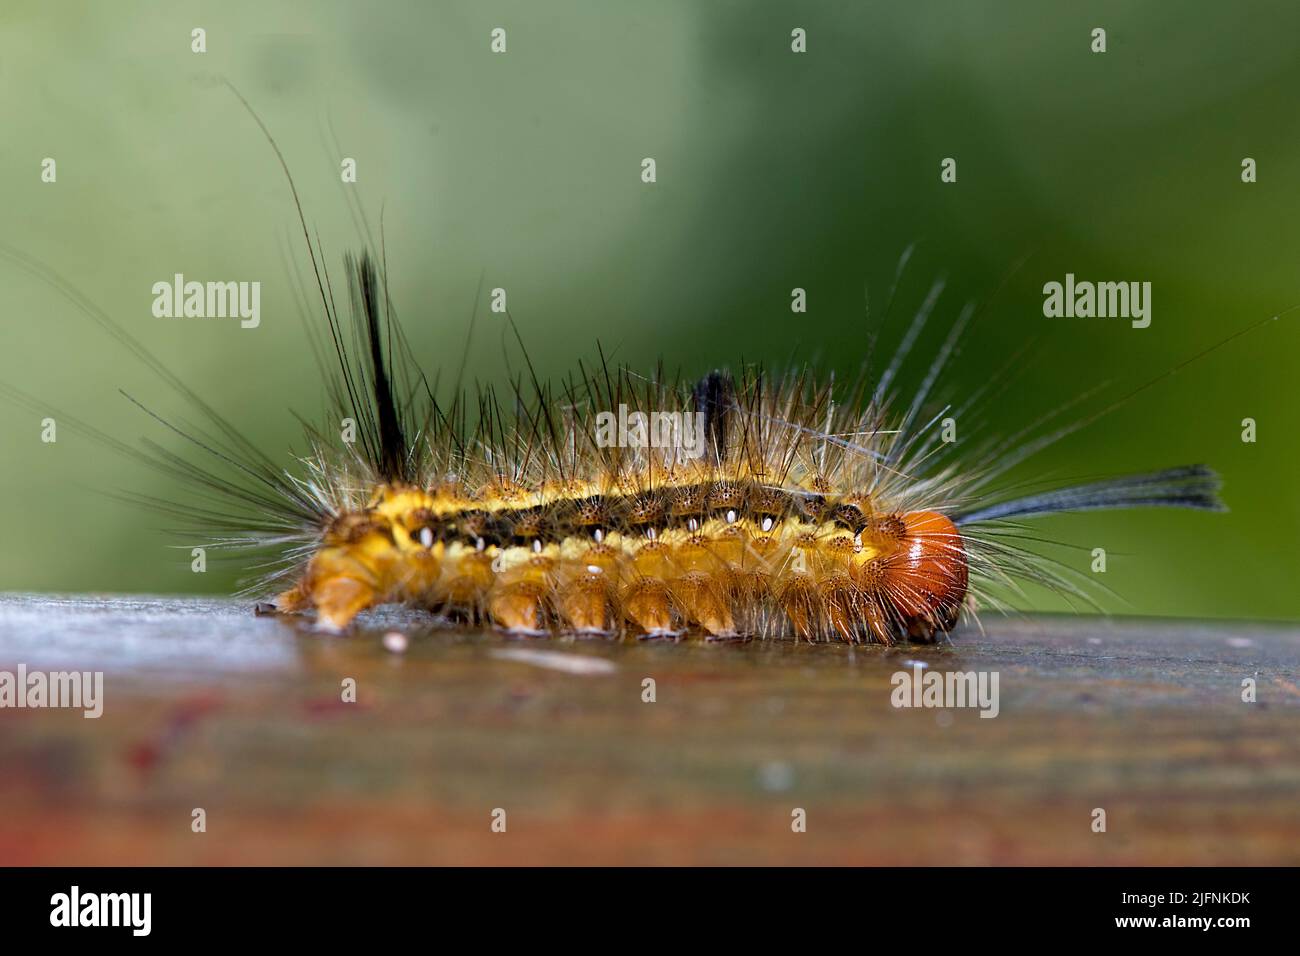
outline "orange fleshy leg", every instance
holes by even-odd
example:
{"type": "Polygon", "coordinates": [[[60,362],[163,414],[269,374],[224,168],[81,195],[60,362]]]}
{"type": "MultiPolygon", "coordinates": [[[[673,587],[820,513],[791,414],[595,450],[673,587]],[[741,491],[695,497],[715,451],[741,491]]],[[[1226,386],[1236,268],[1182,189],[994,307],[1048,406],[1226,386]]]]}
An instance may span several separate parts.
{"type": "Polygon", "coordinates": [[[632,582],[625,590],[622,601],[625,615],[641,628],[648,637],[670,636],[675,634],[673,609],[669,591],[661,580],[647,578],[632,582]]]}

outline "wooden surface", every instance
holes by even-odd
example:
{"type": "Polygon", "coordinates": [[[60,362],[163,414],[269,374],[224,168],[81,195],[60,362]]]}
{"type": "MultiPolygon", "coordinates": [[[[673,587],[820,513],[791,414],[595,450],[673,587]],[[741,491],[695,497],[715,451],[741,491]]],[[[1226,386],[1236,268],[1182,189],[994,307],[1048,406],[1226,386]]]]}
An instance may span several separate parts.
{"type": "Polygon", "coordinates": [[[962,630],[947,647],[880,649],[831,645],[538,641],[432,630],[422,618],[386,613],[353,637],[326,637],[280,619],[253,616],[247,603],[200,599],[0,597],[0,668],[104,670],[106,712],[96,721],[69,711],[0,709],[0,862],[7,864],[467,863],[1300,864],[1300,630],[1285,626],[1078,618],[986,618],[985,632],[962,630]],[[933,669],[998,671],[1001,713],[985,720],[972,710],[904,710],[891,707],[891,675],[916,659],[933,669]],[[412,637],[404,655],[384,650],[380,635],[398,626],[412,637]],[[1258,702],[1242,703],[1241,680],[1258,680],[1258,702]],[[357,703],[343,703],[341,685],[348,676],[357,680],[357,703]],[[807,813],[807,833],[791,832],[794,807],[807,813]],[[195,807],[206,810],[207,832],[190,831],[195,807]],[[506,810],[506,833],[491,832],[493,809],[506,810]],[[1107,832],[1091,832],[1096,807],[1107,810],[1107,832]],[[656,702],[642,702],[642,680],[656,680],[656,702]],[[559,659],[507,652],[556,651],[559,659]]]}

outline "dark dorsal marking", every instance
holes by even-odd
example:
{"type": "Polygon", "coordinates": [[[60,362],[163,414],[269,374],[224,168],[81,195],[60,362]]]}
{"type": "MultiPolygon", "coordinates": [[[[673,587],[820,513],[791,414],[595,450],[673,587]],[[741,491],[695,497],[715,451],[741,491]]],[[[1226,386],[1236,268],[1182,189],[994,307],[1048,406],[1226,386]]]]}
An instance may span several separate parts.
{"type": "Polygon", "coordinates": [[[582,498],[563,498],[547,504],[493,511],[475,508],[439,517],[420,518],[419,527],[428,527],[439,542],[504,547],[529,546],[535,541],[550,542],[572,537],[594,537],[597,531],[635,537],[675,528],[695,529],[712,518],[732,524],[746,519],[765,531],[792,517],[816,523],[830,521],[856,534],[868,521],[857,506],[830,504],[822,495],[776,489],[758,483],[738,482],[701,482],[696,484],[665,487],[629,495],[595,495],[582,498]]]}

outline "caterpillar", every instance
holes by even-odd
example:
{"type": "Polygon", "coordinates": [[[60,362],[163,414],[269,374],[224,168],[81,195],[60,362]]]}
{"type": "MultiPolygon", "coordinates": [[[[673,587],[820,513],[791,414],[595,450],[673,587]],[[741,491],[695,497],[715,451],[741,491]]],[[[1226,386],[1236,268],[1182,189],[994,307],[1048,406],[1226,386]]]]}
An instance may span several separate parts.
{"type": "MultiPolygon", "coordinates": [[[[610,364],[602,352],[559,384],[543,384],[530,365],[505,391],[487,387],[443,401],[415,358],[392,308],[381,249],[346,258],[347,314],[340,308],[283,157],[254,111],[244,102],[275,150],[293,193],[325,322],[314,347],[332,355],[328,370],[329,424],[304,424],[308,452],[289,469],[252,445],[222,416],[178,382],[128,333],[82,300],[81,306],[179,390],[209,421],[212,433],[183,428],[139,406],[213,463],[210,468],[151,442],[146,452],[111,444],[202,490],[204,502],[145,502],[188,520],[215,546],[261,557],[258,578],[246,591],[261,612],[312,614],[321,630],[346,631],[365,610],[390,602],[427,609],[453,625],[494,627],[513,634],[833,640],[882,644],[935,640],[988,603],[995,587],[1033,582],[1077,594],[1066,577],[1005,532],[1041,514],[1155,506],[1219,511],[1218,477],[1207,465],[1189,465],[1016,495],[997,491],[999,474],[1083,422],[1036,439],[1018,434],[962,456],[941,435],[931,396],[971,316],[961,313],[917,389],[901,401],[894,382],[920,325],[916,323],[885,371],[840,386],[808,367],[777,375],[754,365],[720,368],[695,381],[610,364]]],[[[76,296],[39,265],[5,249],[5,256],[76,296]]]]}
{"type": "MultiPolygon", "coordinates": [[[[428,608],[451,620],[534,637],[554,633],[657,637],[694,633],[717,639],[784,637],[889,644],[906,639],[928,641],[953,628],[979,587],[1007,575],[1054,581],[1032,556],[978,530],[1017,518],[1066,511],[1147,506],[1218,509],[1217,477],[1205,466],[1180,467],[997,501],[976,496],[977,474],[962,466],[935,467],[941,445],[936,429],[917,424],[929,390],[923,388],[896,420],[878,382],[863,374],[841,400],[809,371],[773,377],[754,367],[710,373],[694,384],[637,375],[627,366],[582,368],[560,388],[517,384],[507,404],[488,391],[478,395],[470,425],[465,403],[443,410],[415,367],[393,370],[392,317],[381,303],[383,282],[372,257],[348,259],[354,351],[340,349],[335,410],[358,423],[357,443],[343,448],[313,430],[308,481],[265,473],[266,483],[303,519],[295,559],[273,577],[290,581],[267,608],[282,612],[314,611],[320,626],[340,631],[369,606],[395,602],[428,608]],[[674,427],[656,444],[644,423],[690,422],[698,442],[674,427]],[[609,441],[615,408],[620,421],[642,426],[634,441],[609,441]]],[[[332,339],[342,343],[346,328],[325,299],[332,339]]]]}

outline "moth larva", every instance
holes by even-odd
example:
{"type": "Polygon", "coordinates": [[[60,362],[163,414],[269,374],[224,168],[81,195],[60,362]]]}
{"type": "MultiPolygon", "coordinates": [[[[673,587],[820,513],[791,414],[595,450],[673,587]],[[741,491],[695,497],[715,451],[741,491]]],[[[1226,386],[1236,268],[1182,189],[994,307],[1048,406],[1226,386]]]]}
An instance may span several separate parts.
{"type": "Polygon", "coordinates": [[[891,643],[902,638],[927,640],[955,626],[969,591],[1002,576],[1054,579],[1029,556],[979,529],[1037,513],[1138,506],[1218,507],[1214,473],[1198,466],[1099,482],[1011,500],[972,496],[977,474],[960,467],[938,468],[936,430],[913,426],[925,397],[918,394],[901,420],[894,422],[864,376],[843,402],[807,372],[774,379],[753,368],[711,373],[693,387],[638,377],[627,368],[583,370],[558,393],[534,381],[531,394],[516,394],[512,414],[489,392],[477,396],[474,425],[467,427],[461,400],[445,411],[430,394],[405,408],[394,399],[394,381],[419,381],[415,368],[390,369],[381,280],[372,259],[349,260],[355,332],[365,345],[359,361],[343,353],[342,386],[339,413],[356,416],[361,435],[353,450],[317,439],[307,462],[311,479],[273,478],[277,493],[306,512],[296,561],[279,575],[290,584],[273,602],[278,611],[315,611],[321,626],[341,630],[366,608],[391,601],[426,607],[454,620],[530,635],[556,633],[661,636],[694,632],[714,638],[786,637],[891,643]],[[621,422],[696,422],[698,454],[683,454],[685,442],[600,441],[616,409],[621,422]]]}

